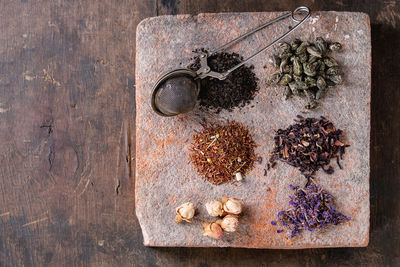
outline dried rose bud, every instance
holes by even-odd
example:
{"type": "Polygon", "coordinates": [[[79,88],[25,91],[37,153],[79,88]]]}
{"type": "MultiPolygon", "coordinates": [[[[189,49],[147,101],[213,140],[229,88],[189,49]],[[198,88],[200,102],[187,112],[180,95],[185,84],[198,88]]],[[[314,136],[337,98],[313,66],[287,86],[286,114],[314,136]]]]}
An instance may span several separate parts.
{"type": "Polygon", "coordinates": [[[223,208],[228,214],[233,214],[237,215],[241,213],[242,211],[242,206],[240,201],[239,200],[239,199],[227,197],[222,197],[222,202],[224,203],[223,208]]]}
{"type": "Polygon", "coordinates": [[[223,231],[219,224],[218,224],[215,222],[203,222],[202,226],[203,228],[203,235],[212,238],[217,239],[221,239],[223,236],[223,231]]]}
{"type": "Polygon", "coordinates": [[[236,215],[226,215],[222,220],[218,220],[217,222],[221,227],[224,231],[231,232],[235,232],[237,229],[239,223],[238,216],[236,215]]]}
{"type": "Polygon", "coordinates": [[[183,221],[183,220],[187,222],[191,223],[191,217],[192,219],[195,213],[195,208],[193,203],[189,202],[188,202],[181,205],[176,209],[176,213],[175,222],[179,223],[183,221]]]}
{"type": "Polygon", "coordinates": [[[216,217],[218,216],[222,216],[224,212],[223,209],[223,205],[220,201],[216,200],[213,200],[205,204],[205,207],[210,216],[216,217]]]}

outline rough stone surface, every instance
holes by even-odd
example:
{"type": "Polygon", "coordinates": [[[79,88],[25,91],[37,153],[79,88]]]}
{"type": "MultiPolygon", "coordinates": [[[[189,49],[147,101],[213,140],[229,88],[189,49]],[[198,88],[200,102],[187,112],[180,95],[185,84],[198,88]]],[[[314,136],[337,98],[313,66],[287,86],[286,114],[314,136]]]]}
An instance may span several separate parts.
{"type": "MultiPolygon", "coordinates": [[[[281,162],[264,177],[264,171],[273,142],[274,130],[292,124],[295,116],[303,111],[304,101],[296,97],[283,102],[283,91],[281,87],[265,85],[266,78],[273,70],[269,60],[274,48],[252,60],[261,90],[251,104],[233,112],[222,112],[218,115],[195,111],[189,114],[171,118],[160,117],[153,112],[150,105],[150,97],[153,83],[161,73],[174,68],[186,66],[192,56],[191,50],[201,47],[215,48],[265,21],[282,14],[278,12],[267,13],[237,13],[166,16],[146,19],[140,23],[137,29],[136,88],[137,121],[136,136],[136,212],[143,232],[144,244],[150,246],[235,247],[287,249],[298,248],[367,246],[369,238],[369,171],[371,60],[370,28],[369,17],[363,13],[337,12],[314,12],[312,17],[299,29],[289,36],[287,40],[295,38],[314,40],[319,35],[329,40],[340,41],[344,46],[343,52],[334,55],[345,71],[345,83],[330,90],[319,108],[305,115],[312,117],[325,116],[339,128],[344,130],[347,141],[351,146],[347,149],[342,162],[343,170],[339,169],[333,161],[334,175],[328,175],[321,171],[317,173],[317,182],[336,196],[338,210],[354,218],[350,222],[318,232],[304,232],[301,237],[291,240],[285,233],[277,234],[276,227],[269,225],[279,210],[288,208],[289,184],[304,184],[305,180],[297,170],[281,162]],[[256,153],[264,158],[242,183],[214,186],[200,178],[189,162],[189,149],[193,133],[201,128],[199,123],[204,117],[210,121],[232,119],[242,122],[250,128],[258,145],[256,153]],[[201,221],[213,219],[206,214],[204,205],[207,201],[224,195],[243,199],[245,204],[244,216],[240,220],[238,232],[226,234],[222,240],[214,240],[201,236],[201,221]],[[197,206],[197,213],[192,224],[174,222],[175,208],[188,200],[197,206]]],[[[289,27],[287,22],[274,25],[232,47],[229,51],[234,51],[246,56],[272,40],[289,27]]]]}

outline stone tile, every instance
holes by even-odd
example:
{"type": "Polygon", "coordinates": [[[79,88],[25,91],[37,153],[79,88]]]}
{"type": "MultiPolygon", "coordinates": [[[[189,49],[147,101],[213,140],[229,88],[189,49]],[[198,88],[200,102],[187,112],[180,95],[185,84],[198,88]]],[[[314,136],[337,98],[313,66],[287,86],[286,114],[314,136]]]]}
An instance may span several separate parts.
{"type": "MultiPolygon", "coordinates": [[[[264,170],[273,141],[274,130],[288,126],[303,109],[305,102],[297,97],[284,102],[282,88],[265,85],[266,78],[273,70],[269,61],[274,48],[252,60],[261,89],[251,104],[241,109],[217,114],[209,114],[196,110],[188,114],[170,118],[161,117],[153,113],[150,104],[152,85],[159,75],[165,71],[187,65],[193,49],[201,47],[213,49],[267,20],[282,14],[277,12],[266,13],[236,13],[165,16],[146,19],[140,23],[137,30],[136,73],[136,102],[137,108],[136,125],[136,213],[142,228],[145,245],[150,246],[227,247],[268,248],[279,249],[329,247],[348,247],[367,246],[369,238],[369,175],[371,56],[370,24],[368,15],[362,13],[340,12],[314,12],[311,19],[286,39],[298,38],[313,40],[318,36],[343,43],[344,51],[334,55],[345,71],[345,83],[330,90],[321,107],[305,115],[312,117],[325,116],[339,128],[344,130],[347,141],[352,146],[347,149],[342,162],[343,170],[336,167],[333,175],[326,175],[322,170],[317,173],[318,183],[336,196],[338,209],[345,214],[354,218],[351,222],[335,227],[331,227],[322,232],[304,232],[301,238],[290,240],[284,233],[276,234],[276,228],[268,223],[275,218],[278,211],[288,207],[289,184],[304,184],[305,180],[297,170],[281,162],[264,177],[264,170]],[[255,153],[263,157],[263,163],[257,165],[242,183],[214,186],[201,179],[189,163],[189,148],[194,131],[202,129],[199,124],[203,117],[209,120],[237,120],[250,127],[258,146],[255,153]],[[204,205],[207,201],[224,195],[243,199],[246,207],[238,232],[225,235],[223,239],[217,241],[201,236],[201,221],[213,219],[207,216],[204,205]],[[174,222],[175,208],[187,200],[197,205],[197,214],[192,224],[174,222]]],[[[274,25],[232,47],[229,51],[235,51],[246,57],[256,50],[264,46],[289,27],[290,20],[274,25]]]]}

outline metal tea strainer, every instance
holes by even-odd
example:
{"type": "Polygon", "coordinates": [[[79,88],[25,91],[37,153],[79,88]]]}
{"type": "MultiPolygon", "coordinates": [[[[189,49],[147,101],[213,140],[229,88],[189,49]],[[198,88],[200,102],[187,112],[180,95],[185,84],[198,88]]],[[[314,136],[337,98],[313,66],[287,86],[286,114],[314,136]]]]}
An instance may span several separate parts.
{"type": "Polygon", "coordinates": [[[240,36],[211,52],[204,52],[200,53],[200,70],[194,71],[187,69],[176,69],[163,74],[154,85],[151,100],[151,104],[154,111],[161,116],[173,116],[188,112],[194,108],[200,91],[200,79],[207,77],[212,77],[223,81],[229,74],[243,65],[247,62],[287,36],[303,23],[312,14],[308,7],[301,6],[292,11],[267,22],[240,36]],[[225,49],[235,43],[260,30],[276,22],[289,17],[298,23],[284,34],[260,50],[232,68],[222,73],[211,71],[206,60],[215,53],[225,49]]]}

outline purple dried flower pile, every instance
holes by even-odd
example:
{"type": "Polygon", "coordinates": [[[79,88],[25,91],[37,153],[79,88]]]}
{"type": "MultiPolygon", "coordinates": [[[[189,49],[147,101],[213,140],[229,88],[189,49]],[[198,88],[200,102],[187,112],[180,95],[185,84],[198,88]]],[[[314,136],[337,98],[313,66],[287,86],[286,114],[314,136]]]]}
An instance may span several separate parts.
{"type": "MultiPolygon", "coordinates": [[[[289,204],[293,207],[288,210],[278,212],[278,223],[290,230],[290,236],[293,238],[304,230],[313,231],[317,229],[323,229],[330,225],[337,225],[351,219],[351,217],[346,216],[337,211],[334,207],[334,197],[329,193],[315,184],[311,184],[303,189],[298,186],[294,186],[290,185],[291,189],[294,190],[294,195],[289,197],[290,199],[289,204]]],[[[271,225],[277,225],[277,222],[271,221],[271,225]]],[[[280,229],[276,231],[279,233],[284,230],[280,229]]]]}
{"type": "Polygon", "coordinates": [[[342,130],[335,128],[333,124],[324,117],[321,116],[320,119],[310,118],[305,118],[299,115],[297,115],[298,120],[295,120],[296,124],[291,125],[286,129],[278,129],[274,138],[274,149],[270,156],[270,162],[274,165],[277,159],[283,161],[299,169],[303,175],[309,178],[320,168],[331,175],[334,171],[331,165],[325,168],[323,167],[330,164],[330,159],[336,157],[338,166],[342,168],[339,161],[345,152],[345,147],[349,147],[341,141],[342,135],[342,130]]]}

